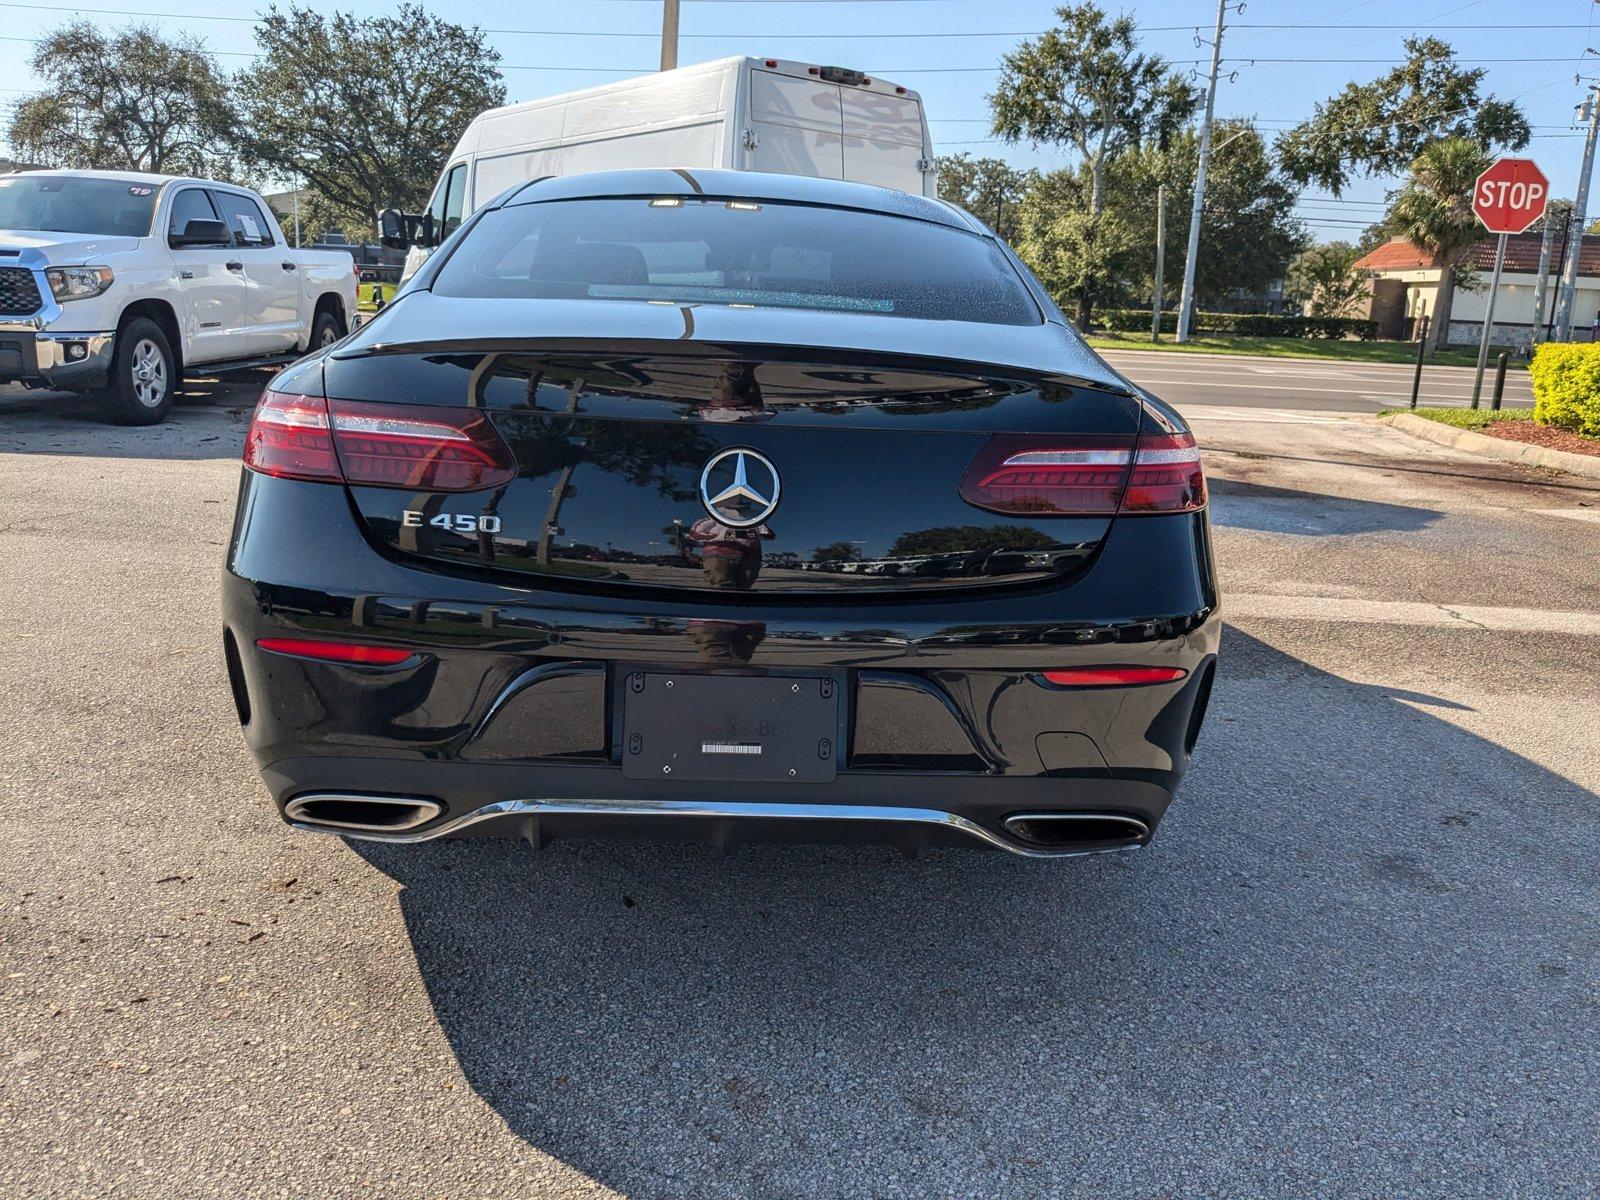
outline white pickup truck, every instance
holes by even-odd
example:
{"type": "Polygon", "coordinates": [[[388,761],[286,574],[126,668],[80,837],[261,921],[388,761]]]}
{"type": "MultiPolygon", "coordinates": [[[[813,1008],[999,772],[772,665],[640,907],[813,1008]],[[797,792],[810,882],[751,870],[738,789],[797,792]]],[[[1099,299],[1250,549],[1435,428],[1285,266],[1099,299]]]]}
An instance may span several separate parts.
{"type": "Polygon", "coordinates": [[[167,415],[185,372],[208,373],[285,361],[343,337],[355,316],[358,275],[348,253],[290,248],[268,206],[249,189],[204,180],[135,173],[50,170],[0,176],[0,383],[102,393],[116,419],[133,424],[155,424],[167,415]]]}

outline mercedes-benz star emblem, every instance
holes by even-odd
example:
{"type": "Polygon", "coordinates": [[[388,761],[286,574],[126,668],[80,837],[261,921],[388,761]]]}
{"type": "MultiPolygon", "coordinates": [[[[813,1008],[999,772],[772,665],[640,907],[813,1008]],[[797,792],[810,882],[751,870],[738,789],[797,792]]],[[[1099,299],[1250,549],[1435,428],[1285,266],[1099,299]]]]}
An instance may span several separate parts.
{"type": "Polygon", "coordinates": [[[746,449],[731,449],[720,452],[707,462],[700,478],[699,490],[705,509],[718,521],[733,528],[748,528],[764,522],[777,508],[780,494],[780,480],[774,465],[758,452],[746,449]]]}

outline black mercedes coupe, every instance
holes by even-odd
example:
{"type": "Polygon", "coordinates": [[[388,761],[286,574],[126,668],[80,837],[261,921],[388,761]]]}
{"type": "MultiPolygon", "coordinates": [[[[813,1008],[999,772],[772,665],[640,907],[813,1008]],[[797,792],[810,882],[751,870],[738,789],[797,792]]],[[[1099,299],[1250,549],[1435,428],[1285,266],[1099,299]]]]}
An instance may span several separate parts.
{"type": "Polygon", "coordinates": [[[1037,858],[1136,847],[1148,842],[1188,763],[1208,704],[1221,623],[1197,444],[1179,415],[1098,359],[1015,255],[976,218],[937,200],[845,182],[744,172],[640,170],[540,179],[513,189],[469,218],[382,313],[353,335],[276,376],[253,413],[223,590],[225,660],[241,725],[283,817],[297,828],[399,843],[468,835],[754,838],[987,846],[1037,858]]]}

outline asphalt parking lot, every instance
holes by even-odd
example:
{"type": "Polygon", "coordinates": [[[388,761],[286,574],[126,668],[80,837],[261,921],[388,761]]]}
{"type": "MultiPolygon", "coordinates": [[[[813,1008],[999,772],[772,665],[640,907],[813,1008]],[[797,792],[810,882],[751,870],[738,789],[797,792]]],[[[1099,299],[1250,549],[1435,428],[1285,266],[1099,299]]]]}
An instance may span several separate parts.
{"type": "Polygon", "coordinates": [[[559,843],[538,852],[508,841],[379,848],[291,832],[279,823],[239,738],[220,661],[217,589],[252,381],[214,387],[154,430],[100,425],[83,404],[0,392],[0,1003],[0,1189],[3,1197],[210,1196],[1592,1196],[1600,1186],[1600,798],[1600,486],[1473,459],[1375,424],[1333,382],[1271,402],[1216,387],[1215,366],[1161,361],[1144,381],[1189,411],[1207,455],[1228,623],[1216,696],[1194,769],[1151,850],[1045,864],[976,851],[929,852],[910,862],[887,850],[559,843]]]}

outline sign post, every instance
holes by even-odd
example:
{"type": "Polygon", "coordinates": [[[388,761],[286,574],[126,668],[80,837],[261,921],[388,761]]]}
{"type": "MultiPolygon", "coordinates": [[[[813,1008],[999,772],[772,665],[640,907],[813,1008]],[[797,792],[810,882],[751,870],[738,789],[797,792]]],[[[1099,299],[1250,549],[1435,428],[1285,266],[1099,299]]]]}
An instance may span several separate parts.
{"type": "Polygon", "coordinates": [[[1549,194],[1548,179],[1530,159],[1502,158],[1484,171],[1475,182],[1472,200],[1473,211],[1487,230],[1498,235],[1494,269],[1480,343],[1471,408],[1477,409],[1479,405],[1498,290],[1503,269],[1508,235],[1523,232],[1545,213],[1549,194]]]}

